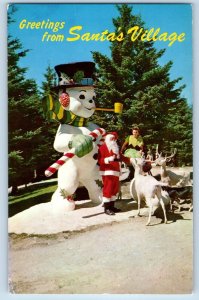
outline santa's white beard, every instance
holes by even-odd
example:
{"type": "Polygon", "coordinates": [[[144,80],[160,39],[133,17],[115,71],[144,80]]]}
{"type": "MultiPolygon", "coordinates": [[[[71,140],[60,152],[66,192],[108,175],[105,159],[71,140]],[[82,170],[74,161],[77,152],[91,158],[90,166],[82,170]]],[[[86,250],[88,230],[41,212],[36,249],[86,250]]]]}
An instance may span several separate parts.
{"type": "Polygon", "coordinates": [[[108,135],[105,137],[105,142],[109,151],[110,152],[111,152],[116,155],[117,158],[119,158],[119,148],[117,142],[113,140],[110,140],[111,137],[108,135]]]}

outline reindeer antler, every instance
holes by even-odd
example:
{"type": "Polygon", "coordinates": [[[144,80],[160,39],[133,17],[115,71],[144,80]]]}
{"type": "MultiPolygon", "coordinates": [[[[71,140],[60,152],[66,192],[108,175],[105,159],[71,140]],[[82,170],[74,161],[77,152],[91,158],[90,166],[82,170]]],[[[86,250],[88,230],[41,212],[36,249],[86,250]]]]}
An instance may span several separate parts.
{"type": "Polygon", "coordinates": [[[159,144],[157,144],[156,147],[156,159],[162,156],[162,152],[160,153],[159,154],[158,147],[159,149],[159,144]]]}
{"type": "Polygon", "coordinates": [[[161,165],[164,163],[169,162],[176,154],[177,153],[177,149],[175,148],[173,152],[170,156],[166,157],[168,156],[163,157],[165,156],[162,156],[162,151],[160,154],[158,151],[158,146],[159,146],[157,143],[156,150],[156,156],[155,163],[161,165]]]}
{"type": "Polygon", "coordinates": [[[168,163],[171,159],[172,158],[176,155],[177,151],[176,147],[171,155],[167,157],[166,155],[165,157],[165,159],[168,163]]]}
{"type": "Polygon", "coordinates": [[[158,153],[159,144],[157,144],[156,147],[156,158],[159,157],[159,151],[158,153]]]}

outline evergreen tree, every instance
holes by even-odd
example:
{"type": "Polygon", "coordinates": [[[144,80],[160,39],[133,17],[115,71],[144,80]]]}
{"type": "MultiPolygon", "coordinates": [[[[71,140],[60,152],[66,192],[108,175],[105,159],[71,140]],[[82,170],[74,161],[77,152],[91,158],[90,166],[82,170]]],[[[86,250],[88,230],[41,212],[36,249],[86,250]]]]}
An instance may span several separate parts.
{"type": "Polygon", "coordinates": [[[131,39],[131,35],[127,33],[130,28],[134,26],[138,26],[147,29],[140,16],[132,14],[132,7],[126,4],[116,5],[120,15],[113,20],[116,34],[123,32],[125,37],[120,41],[112,41],[110,46],[111,52],[111,57],[103,55],[98,52],[93,52],[93,58],[97,65],[97,71],[99,79],[97,83],[97,94],[99,101],[98,106],[105,107],[113,107],[114,103],[119,102],[123,103],[124,109],[122,115],[115,115],[108,113],[97,112],[94,119],[108,130],[118,130],[121,140],[128,134],[132,124],[137,124],[141,129],[142,133],[149,148],[155,148],[156,144],[159,144],[161,150],[168,152],[172,150],[174,146],[177,146],[178,154],[178,162],[191,163],[192,143],[192,134],[191,109],[186,103],[186,99],[181,98],[181,92],[185,86],[175,87],[181,79],[181,77],[171,81],[169,73],[172,65],[171,61],[163,66],[159,66],[158,59],[164,54],[165,50],[156,50],[153,41],[142,41],[138,39],[132,43],[131,39]],[[185,116],[183,126],[180,117],[182,114],[185,116]],[[180,126],[184,128],[184,133],[179,130],[180,126]],[[174,122],[176,127],[171,127],[174,122]],[[185,142],[187,146],[185,149],[185,142]]]}
{"type": "Polygon", "coordinates": [[[46,70],[46,73],[44,75],[45,81],[42,82],[42,87],[41,85],[42,92],[42,96],[48,95],[49,94],[52,87],[55,86],[56,86],[57,78],[56,73],[53,68],[52,69],[50,65],[49,65],[46,70]]]}
{"type": "MultiPolygon", "coordinates": [[[[38,147],[41,137],[40,137],[42,120],[42,116],[39,112],[41,106],[38,95],[37,88],[35,81],[30,79],[26,79],[26,73],[27,69],[19,66],[20,59],[26,56],[29,50],[24,50],[19,40],[12,38],[9,34],[8,39],[8,111],[9,125],[8,129],[9,149],[9,186],[11,186],[14,194],[17,190],[17,186],[29,182],[33,178],[34,170],[37,164],[37,160],[35,156],[35,150],[38,147]]],[[[8,25],[13,22],[12,16],[14,12],[12,5],[8,15],[8,25]]]]}
{"type": "MultiPolygon", "coordinates": [[[[41,131],[41,135],[43,139],[37,151],[37,155],[38,159],[37,160],[38,164],[37,169],[37,179],[43,177],[44,172],[45,170],[52,162],[57,160],[60,156],[60,154],[55,151],[53,147],[53,144],[58,125],[58,123],[54,121],[51,122],[46,119],[45,116],[43,109],[43,106],[39,107],[42,111],[43,118],[43,122],[41,131]]],[[[56,86],[58,84],[56,83],[57,79],[56,72],[50,66],[50,65],[46,68],[46,72],[44,74],[44,81],[42,82],[41,91],[41,104],[43,98],[50,93],[52,87],[56,86]]],[[[53,176],[57,176],[56,174],[53,176]]]]}

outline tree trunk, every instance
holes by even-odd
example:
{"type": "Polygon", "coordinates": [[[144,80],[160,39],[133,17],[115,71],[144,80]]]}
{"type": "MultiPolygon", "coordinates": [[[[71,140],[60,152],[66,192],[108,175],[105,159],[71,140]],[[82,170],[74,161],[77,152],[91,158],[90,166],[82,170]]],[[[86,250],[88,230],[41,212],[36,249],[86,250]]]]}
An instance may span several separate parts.
{"type": "Polygon", "coordinates": [[[15,195],[18,194],[18,186],[16,185],[14,185],[12,186],[11,195],[15,195]]]}

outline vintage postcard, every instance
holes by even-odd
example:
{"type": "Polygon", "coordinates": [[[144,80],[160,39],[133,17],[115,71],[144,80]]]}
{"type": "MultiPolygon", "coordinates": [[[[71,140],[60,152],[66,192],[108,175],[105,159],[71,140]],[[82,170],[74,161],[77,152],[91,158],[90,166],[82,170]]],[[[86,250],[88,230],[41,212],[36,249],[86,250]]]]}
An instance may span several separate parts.
{"type": "Polygon", "coordinates": [[[192,108],[193,104],[192,87],[193,76],[192,65],[192,5],[187,3],[130,3],[123,1],[116,3],[10,3],[7,8],[8,98],[8,155],[9,161],[8,214],[8,236],[9,240],[8,267],[9,292],[15,294],[94,294],[98,295],[169,294],[191,294],[193,290],[193,129],[192,108]]]}

